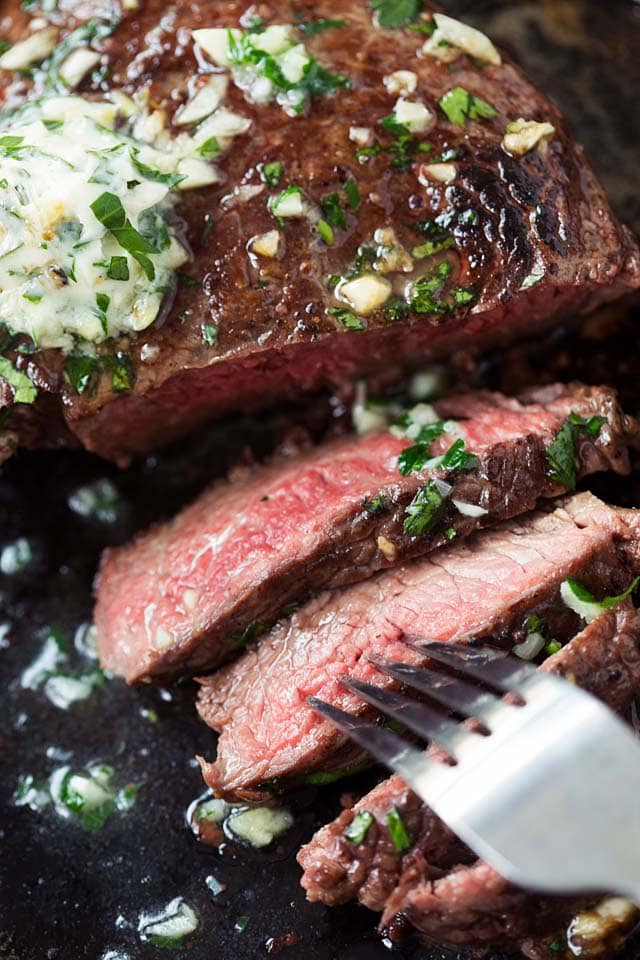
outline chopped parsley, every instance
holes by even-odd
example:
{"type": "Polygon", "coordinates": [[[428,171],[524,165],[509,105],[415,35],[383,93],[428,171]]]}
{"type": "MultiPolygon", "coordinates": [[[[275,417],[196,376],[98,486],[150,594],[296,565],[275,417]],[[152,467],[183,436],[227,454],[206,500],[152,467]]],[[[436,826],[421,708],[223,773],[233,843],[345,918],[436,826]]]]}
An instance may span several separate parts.
{"type": "Polygon", "coordinates": [[[326,219],[332,226],[345,230],[347,227],[347,222],[345,213],[342,207],[341,199],[338,193],[336,192],[328,195],[321,200],[320,205],[326,219]]]}
{"type": "Polygon", "coordinates": [[[463,439],[459,437],[451,446],[445,454],[440,462],[440,466],[449,470],[455,470],[466,471],[474,469],[479,465],[478,457],[465,449],[465,443],[463,439]]]}
{"type": "MultiPolygon", "coordinates": [[[[164,173],[141,162],[138,157],[139,150],[131,148],[130,157],[133,165],[143,178],[148,180],[161,183],[172,189],[185,179],[184,175],[169,173],[164,173]]],[[[203,148],[202,146],[199,152],[202,152],[203,148]]],[[[218,148],[215,152],[220,152],[218,148]]]]}
{"type": "Polygon", "coordinates": [[[412,472],[421,470],[431,457],[430,447],[432,442],[443,434],[445,429],[445,421],[439,420],[434,423],[421,427],[415,444],[405,449],[398,457],[398,467],[401,474],[406,476],[412,472]]]}
{"type": "Polygon", "coordinates": [[[628,598],[635,590],[640,582],[640,576],[638,576],[630,584],[625,591],[618,595],[606,597],[599,601],[590,592],[584,585],[571,578],[567,578],[561,585],[560,594],[564,604],[584,619],[587,623],[591,623],[598,618],[601,614],[617,605],[628,598]]]}
{"type": "Polygon", "coordinates": [[[335,316],[344,327],[351,330],[360,330],[364,329],[364,325],[361,319],[352,311],[345,307],[331,307],[328,312],[332,315],[335,316]]]}
{"type": "Polygon", "coordinates": [[[250,915],[243,915],[235,922],[234,927],[234,931],[237,933],[243,933],[246,929],[250,921],[250,915]]]}
{"type": "Polygon", "coordinates": [[[444,502],[444,497],[433,480],[429,480],[426,485],[419,490],[405,510],[406,516],[403,526],[403,532],[410,536],[418,536],[426,533],[432,529],[438,518],[444,502]]]}
{"type": "Polygon", "coordinates": [[[587,419],[580,418],[575,412],[571,412],[560,428],[546,452],[546,458],[548,467],[547,474],[552,480],[568,490],[575,489],[580,462],[578,455],[578,442],[581,434],[595,440],[607,419],[603,416],[593,416],[587,419]]]}
{"type": "Polygon", "coordinates": [[[385,499],[384,495],[380,494],[372,498],[364,501],[362,505],[364,510],[371,515],[374,516],[381,512],[385,506],[385,499]]]}
{"type": "Polygon", "coordinates": [[[341,19],[322,18],[314,21],[302,21],[297,24],[299,30],[306,35],[314,35],[330,29],[338,29],[345,26],[345,21],[341,19]]]}
{"type": "Polygon", "coordinates": [[[444,260],[433,271],[421,277],[413,284],[410,304],[413,311],[420,314],[429,313],[441,313],[443,306],[438,298],[440,292],[453,269],[450,261],[444,260]]]}
{"type": "Polygon", "coordinates": [[[49,90],[54,90],[61,93],[67,92],[68,88],[60,76],[59,69],[71,51],[77,48],[88,46],[92,41],[101,40],[112,34],[119,24],[119,20],[114,17],[109,20],[94,18],[87,21],[66,36],[56,47],[45,65],[46,71],[44,86],[49,90]]]}
{"type": "Polygon", "coordinates": [[[376,15],[377,21],[380,26],[393,28],[403,26],[416,20],[421,10],[421,0],[369,0],[369,5],[376,15]]]}
{"type": "Polygon", "coordinates": [[[131,388],[133,381],[133,370],[131,360],[128,354],[123,351],[119,351],[113,355],[107,354],[99,356],[77,353],[68,356],[65,367],[65,375],[77,394],[83,394],[89,390],[93,393],[96,387],[98,376],[103,372],[109,372],[111,376],[111,387],[114,392],[125,392],[131,388]]]}
{"type": "Polygon", "coordinates": [[[345,838],[354,843],[359,844],[363,843],[370,828],[374,821],[373,815],[367,810],[357,812],[356,814],[344,833],[345,838]]]}
{"type": "Polygon", "coordinates": [[[399,853],[405,853],[411,846],[412,842],[411,837],[403,820],[395,806],[387,815],[387,827],[395,849],[399,853]]]}
{"type": "Polygon", "coordinates": [[[412,161],[416,153],[429,153],[432,149],[432,145],[425,141],[419,141],[412,133],[407,126],[396,119],[395,115],[391,114],[380,121],[382,128],[393,138],[385,149],[390,153],[392,167],[401,170],[406,169],[412,161]]]}
{"type": "Polygon", "coordinates": [[[219,141],[215,136],[211,136],[200,145],[197,152],[204,157],[210,157],[218,155],[221,151],[221,147],[219,141]]]}
{"type": "Polygon", "coordinates": [[[32,404],[37,396],[37,388],[28,376],[15,368],[9,359],[5,357],[0,357],[0,377],[8,382],[13,390],[13,403],[32,404]]]}
{"type": "Polygon", "coordinates": [[[416,259],[420,259],[431,256],[437,253],[441,252],[450,248],[454,245],[455,241],[453,237],[449,235],[439,240],[428,240],[412,249],[412,256],[416,259]]]}
{"type": "Polygon", "coordinates": [[[325,219],[320,219],[316,225],[316,229],[318,233],[327,245],[333,245],[335,237],[334,231],[330,224],[325,219]]]}
{"type": "Polygon", "coordinates": [[[304,783],[308,785],[326,785],[331,784],[344,778],[366,770],[370,765],[369,761],[365,759],[342,769],[334,771],[318,771],[308,774],[304,779],[304,783]]]}
{"type": "Polygon", "coordinates": [[[207,346],[214,346],[217,344],[218,336],[218,331],[217,327],[211,324],[203,324],[202,329],[202,339],[207,346]]]}
{"type": "Polygon", "coordinates": [[[349,208],[355,210],[360,206],[361,200],[361,195],[356,181],[354,177],[350,177],[345,183],[344,187],[344,191],[349,208]]]}
{"type": "Polygon", "coordinates": [[[272,187],[277,187],[281,181],[284,171],[284,164],[280,161],[273,161],[264,164],[261,169],[261,177],[265,183],[272,187]]]}
{"type": "Polygon", "coordinates": [[[117,255],[111,257],[107,269],[107,277],[112,280],[127,281],[130,279],[130,275],[127,257],[117,255]]]}
{"type": "Polygon", "coordinates": [[[454,87],[441,98],[438,103],[450,122],[463,127],[467,119],[476,120],[492,119],[497,116],[498,112],[491,104],[471,93],[463,87],[454,87]]]}
{"type": "Polygon", "coordinates": [[[310,57],[302,69],[302,77],[295,83],[288,80],[283,70],[278,58],[255,46],[252,39],[253,31],[245,29],[237,38],[233,32],[228,31],[228,58],[233,66],[253,68],[258,74],[270,82],[275,93],[276,100],[296,113],[302,112],[309,98],[315,95],[326,95],[351,84],[346,76],[332,73],[321,66],[315,58],[310,57]]]}

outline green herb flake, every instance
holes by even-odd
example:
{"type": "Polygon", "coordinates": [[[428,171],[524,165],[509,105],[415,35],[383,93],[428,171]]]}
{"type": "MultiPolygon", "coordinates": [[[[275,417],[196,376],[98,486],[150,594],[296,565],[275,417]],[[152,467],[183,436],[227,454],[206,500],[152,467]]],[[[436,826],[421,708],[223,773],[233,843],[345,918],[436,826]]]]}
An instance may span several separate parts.
{"type": "Polygon", "coordinates": [[[320,219],[316,225],[316,229],[318,233],[327,245],[333,245],[335,238],[334,230],[326,220],[320,219]]]}
{"type": "Polygon", "coordinates": [[[97,358],[88,355],[78,354],[72,354],[67,359],[65,367],[65,373],[70,383],[78,394],[83,394],[92,385],[94,378],[100,371],[100,364],[97,358]]]}
{"type": "Polygon", "coordinates": [[[395,806],[387,815],[387,827],[395,849],[399,853],[404,853],[411,847],[412,843],[411,837],[403,820],[395,806]]]}
{"type": "Polygon", "coordinates": [[[346,839],[358,845],[363,843],[370,828],[374,821],[373,815],[367,810],[357,812],[356,814],[344,833],[346,839]]]}
{"type": "Polygon", "coordinates": [[[416,20],[421,10],[421,0],[369,0],[369,5],[376,15],[377,23],[382,27],[394,28],[403,26],[416,20]]]}
{"type": "Polygon", "coordinates": [[[246,929],[250,921],[250,915],[243,915],[237,919],[234,925],[234,931],[237,933],[243,933],[246,929]]]}
{"type": "Polygon", "coordinates": [[[428,240],[424,243],[413,248],[412,255],[415,259],[420,259],[431,256],[435,254],[451,248],[455,242],[453,236],[447,236],[440,240],[428,240]]]}
{"type": "Polygon", "coordinates": [[[380,513],[385,508],[385,499],[384,495],[380,494],[368,500],[365,500],[362,505],[364,510],[370,515],[374,516],[380,513]]]}
{"type": "Polygon", "coordinates": [[[549,656],[553,655],[558,652],[562,649],[562,644],[554,640],[547,642],[544,648],[544,652],[549,656]]]}
{"type": "Polygon", "coordinates": [[[398,467],[401,474],[405,476],[422,469],[432,456],[430,449],[430,444],[444,433],[445,421],[440,420],[422,427],[415,444],[402,451],[398,458],[398,467]]]}
{"type": "Polygon", "coordinates": [[[361,319],[352,311],[344,307],[331,307],[328,312],[336,318],[346,329],[353,330],[364,330],[364,325],[361,319]]]}
{"type": "Polygon", "coordinates": [[[206,158],[218,155],[221,151],[221,147],[219,141],[215,136],[211,136],[198,147],[197,153],[206,158]]]}
{"type": "Polygon", "coordinates": [[[106,313],[108,309],[110,302],[109,296],[103,293],[96,293],[96,303],[98,308],[101,312],[106,313]]]}
{"type": "Polygon", "coordinates": [[[471,93],[463,87],[454,87],[441,98],[438,103],[450,122],[463,127],[467,119],[478,120],[492,119],[497,116],[498,112],[491,104],[471,93]]]}
{"type": "Polygon", "coordinates": [[[9,383],[13,390],[13,403],[32,404],[37,396],[37,388],[28,376],[15,368],[8,358],[4,357],[0,357],[0,377],[9,383]]]}
{"type": "Polygon", "coordinates": [[[203,324],[202,329],[202,339],[207,346],[214,346],[217,344],[218,336],[218,330],[216,326],[209,324],[203,324]]]}
{"type": "Polygon", "coordinates": [[[420,314],[445,312],[448,308],[439,301],[439,295],[453,268],[449,261],[443,260],[434,270],[416,280],[412,287],[411,300],[411,307],[413,311],[420,314]]]}
{"type": "Polygon", "coordinates": [[[321,200],[320,205],[327,221],[333,226],[344,230],[348,227],[345,212],[344,212],[339,194],[334,192],[321,200]]]}
{"type": "Polygon", "coordinates": [[[437,521],[444,503],[444,499],[433,480],[429,480],[424,487],[419,490],[405,510],[406,516],[403,527],[404,533],[410,536],[419,536],[430,531],[437,521]]]}
{"type": "Polygon", "coordinates": [[[361,203],[361,196],[357,182],[354,177],[350,177],[344,184],[344,191],[348,206],[352,210],[357,210],[361,203]]]}
{"type": "Polygon", "coordinates": [[[364,771],[369,768],[370,764],[368,760],[364,760],[344,768],[334,771],[318,771],[308,774],[304,779],[304,784],[311,785],[322,786],[332,784],[340,780],[364,771]]]}
{"type": "Polygon", "coordinates": [[[455,539],[457,535],[457,531],[454,527],[450,527],[445,530],[444,535],[446,540],[450,542],[455,539]]]}
{"type": "Polygon", "coordinates": [[[261,170],[261,177],[265,183],[274,188],[278,186],[282,178],[284,171],[284,164],[280,161],[273,161],[271,162],[265,163],[261,170]]]}
{"type": "Polygon", "coordinates": [[[121,281],[128,281],[130,278],[129,268],[127,258],[123,256],[116,255],[111,257],[107,269],[107,276],[109,279],[121,281]]]}
{"type": "Polygon", "coordinates": [[[578,454],[578,443],[581,433],[594,440],[607,419],[600,416],[593,416],[587,419],[580,418],[575,412],[571,412],[560,428],[546,452],[547,474],[552,480],[562,486],[567,490],[575,489],[580,462],[578,454]]]}
{"type": "Polygon", "coordinates": [[[440,465],[444,468],[450,470],[468,471],[477,468],[479,461],[477,456],[465,450],[465,441],[460,437],[450,447],[443,457],[440,465]]]}
{"type": "Polygon", "coordinates": [[[314,21],[302,21],[297,24],[299,30],[306,35],[311,36],[325,31],[331,29],[338,29],[345,26],[345,21],[341,19],[336,19],[322,18],[314,21]]]}

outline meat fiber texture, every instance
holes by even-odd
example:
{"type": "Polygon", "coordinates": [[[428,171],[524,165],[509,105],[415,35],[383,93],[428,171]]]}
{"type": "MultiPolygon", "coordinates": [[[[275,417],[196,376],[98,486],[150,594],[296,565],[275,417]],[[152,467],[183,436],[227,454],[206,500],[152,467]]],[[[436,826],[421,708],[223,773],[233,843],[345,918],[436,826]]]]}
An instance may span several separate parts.
{"type": "MultiPolygon", "coordinates": [[[[307,705],[307,697],[314,696],[354,713],[364,712],[361,700],[338,682],[344,674],[380,685],[390,683],[367,659],[372,654],[418,663],[422,656],[401,641],[407,635],[445,642],[463,642],[498,632],[577,570],[598,563],[619,577],[621,552],[633,567],[638,523],[634,511],[618,511],[586,493],[569,499],[552,513],[540,513],[503,524],[420,560],[403,564],[338,593],[330,591],[316,598],[235,663],[203,681],[197,706],[204,721],[220,733],[215,763],[202,762],[204,778],[213,791],[226,796],[263,797],[265,785],[298,780],[311,771],[343,768],[358,755],[345,737],[307,705]]],[[[629,575],[618,584],[623,589],[628,585],[629,575]]]]}
{"type": "MultiPolygon", "coordinates": [[[[353,807],[323,829],[298,853],[304,872],[302,883],[310,900],[330,904],[343,903],[355,897],[372,909],[384,912],[381,924],[388,924],[398,912],[431,938],[461,946],[513,945],[526,938],[550,937],[564,928],[577,907],[589,901],[538,895],[515,888],[485,863],[475,860],[436,815],[410,791],[402,779],[395,775],[374,788],[353,807]],[[395,808],[408,827],[413,841],[410,850],[400,854],[394,847],[387,829],[387,815],[395,808]],[[375,818],[362,844],[354,844],[343,835],[356,815],[366,809],[375,818]]],[[[625,601],[577,634],[561,651],[547,659],[540,669],[567,677],[624,715],[640,690],[640,619],[631,601],[625,601]]],[[[534,942],[526,945],[525,952],[537,950],[534,942]]]]}
{"type": "MultiPolygon", "coordinates": [[[[32,447],[75,443],[124,464],[134,455],[162,445],[213,416],[258,409],[362,375],[391,373],[424,364],[425,358],[449,356],[453,349],[479,350],[548,328],[640,285],[638,249],[630,234],[615,220],[602,190],[557,108],[504,56],[500,65],[481,64],[461,52],[454,68],[420,52],[426,36],[412,29],[378,27],[367,0],[346,5],[340,0],[303,0],[295,6],[299,20],[344,19],[343,27],[299,36],[322,67],[349,78],[350,87],[315,97],[300,116],[289,116],[278,104],[251,104],[232,82],[226,105],[251,119],[253,124],[216,162],[222,173],[220,184],[187,192],[178,209],[193,258],[186,271],[194,283],[180,283],[160,322],[137,336],[106,345],[129,356],[132,388],[115,393],[106,372],[95,388],[78,395],[63,374],[65,357],[57,350],[10,356],[36,381],[41,395],[33,408],[17,404],[5,427],[12,438],[32,447]],[[455,305],[449,313],[403,313],[393,320],[381,310],[362,318],[362,330],[346,328],[331,310],[340,304],[327,278],[351,273],[361,245],[376,245],[375,231],[393,228],[398,246],[410,251],[420,242],[419,225],[440,216],[449,248],[419,261],[413,274],[387,274],[397,287],[449,259],[453,270],[440,295],[450,305],[455,284],[473,290],[473,302],[455,305]],[[280,255],[272,259],[249,257],[249,240],[278,226],[267,206],[268,197],[295,183],[317,211],[326,196],[341,192],[350,176],[356,180],[362,201],[332,245],[323,242],[313,218],[290,219],[283,225],[280,255]],[[430,143],[431,153],[415,152],[400,170],[387,149],[393,138],[379,123],[394,110],[399,94],[386,88],[384,79],[400,69],[416,74],[416,89],[407,97],[425,105],[432,115],[428,129],[416,138],[430,143]],[[516,157],[502,146],[506,125],[520,118],[549,122],[557,131],[549,143],[516,157]],[[437,102],[454,87],[462,87],[494,107],[497,116],[452,124],[437,102]],[[357,158],[351,128],[368,129],[384,148],[364,161],[357,158]],[[432,158],[453,150],[455,175],[449,183],[433,178],[426,166],[432,158]],[[264,184],[259,170],[274,160],[283,163],[283,179],[276,189],[264,184]],[[217,343],[204,342],[203,324],[217,327],[217,343]],[[258,188],[252,196],[234,193],[239,186],[258,188]]],[[[125,12],[109,37],[91,42],[101,53],[111,88],[148,100],[167,114],[171,132],[179,131],[173,116],[187,98],[195,77],[211,68],[195,51],[190,30],[205,27],[238,27],[246,0],[215,4],[202,0],[175,0],[168,13],[164,0],[142,0],[125,12]]],[[[59,29],[60,40],[94,11],[92,4],[36,11],[59,29]]],[[[27,36],[32,18],[18,0],[5,0],[3,10],[10,43],[27,36]]],[[[12,106],[35,94],[27,77],[1,72],[0,101],[12,106]]],[[[291,23],[291,5],[275,0],[264,11],[265,23],[291,23]]],[[[78,93],[103,95],[102,73],[85,77],[78,93]]]]}
{"type": "Polygon", "coordinates": [[[614,392],[606,388],[556,385],[534,392],[521,401],[496,394],[479,393],[450,397],[435,405],[439,415],[457,421],[456,434],[445,434],[433,443],[432,453],[443,453],[458,436],[480,458],[477,468],[469,471],[423,470],[403,478],[398,469],[398,455],[410,442],[385,431],[362,437],[347,437],[275,465],[260,467],[244,479],[216,484],[170,522],[155,527],[126,546],[105,552],[96,586],[95,620],[101,664],[131,681],[209,669],[236,650],[252,634],[266,630],[286,608],[324,590],[366,578],[379,569],[441,547],[453,533],[462,538],[478,528],[532,509],[539,499],[563,492],[549,477],[545,452],[566,417],[572,412],[585,419],[598,415],[606,418],[597,437],[582,436],[578,446],[579,476],[607,468],[626,473],[629,467],[628,445],[638,445],[638,423],[622,414],[614,392]],[[435,526],[422,536],[403,533],[407,506],[431,475],[446,481],[453,487],[435,526]],[[487,511],[475,517],[460,513],[454,501],[487,511]]]}

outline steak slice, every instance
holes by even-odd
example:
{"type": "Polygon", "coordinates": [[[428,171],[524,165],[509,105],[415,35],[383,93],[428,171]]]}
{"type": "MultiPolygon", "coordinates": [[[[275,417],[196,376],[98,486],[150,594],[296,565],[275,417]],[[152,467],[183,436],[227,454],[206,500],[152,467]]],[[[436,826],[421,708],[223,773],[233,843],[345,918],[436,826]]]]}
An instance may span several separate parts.
{"type": "MultiPolygon", "coordinates": [[[[515,887],[484,862],[478,861],[471,865],[452,870],[439,879],[433,879],[411,866],[401,878],[396,889],[387,902],[382,920],[383,926],[399,912],[422,932],[435,939],[462,945],[493,944],[518,941],[526,937],[536,938],[557,932],[563,920],[570,920],[580,900],[534,894],[515,887]]],[[[541,669],[568,675],[620,712],[627,712],[640,690],[640,618],[630,601],[626,601],[589,626],[565,648],[546,662],[541,669]]]]}
{"type": "Polygon", "coordinates": [[[276,627],[269,637],[230,666],[203,680],[198,703],[199,714],[213,728],[221,731],[215,764],[202,763],[205,780],[215,792],[231,796],[256,796],[266,784],[298,779],[317,767],[339,768],[354,757],[354,749],[344,736],[307,706],[306,698],[312,695],[356,713],[364,709],[360,700],[338,683],[343,674],[377,683],[387,682],[368,661],[367,654],[421,659],[400,641],[408,633],[439,641],[460,641],[497,632],[509,625],[577,570],[602,568],[623,589],[629,582],[619,558],[632,550],[638,522],[633,511],[616,511],[587,493],[570,499],[552,513],[541,513],[507,523],[423,559],[396,567],[338,593],[326,592],[293,615],[291,620],[276,627]]]}
{"type": "MultiPolygon", "coordinates": [[[[388,432],[342,439],[275,465],[258,468],[244,479],[217,484],[171,521],[154,528],[124,547],[105,552],[97,581],[95,614],[101,663],[131,681],[207,669],[220,662],[252,634],[265,630],[284,608],[317,593],[363,579],[403,558],[421,555],[477,528],[532,509],[540,497],[556,495],[563,489],[549,477],[545,451],[570,412],[586,420],[595,415],[606,419],[596,439],[583,434],[578,443],[579,474],[605,469],[628,471],[628,444],[638,445],[638,423],[624,416],[611,389],[576,386],[545,388],[520,402],[497,394],[478,393],[449,398],[436,405],[439,416],[457,421],[457,434],[479,458],[476,470],[423,470],[403,477],[398,470],[398,454],[411,443],[388,432]],[[403,533],[407,507],[430,476],[452,484],[451,493],[435,524],[420,536],[403,533]],[[479,506],[479,517],[459,512],[453,501],[479,506]]],[[[444,453],[455,438],[446,433],[433,442],[432,453],[444,453]]]]}
{"type": "MultiPolygon", "coordinates": [[[[64,375],[65,357],[57,350],[8,354],[37,383],[42,398],[53,397],[59,418],[87,448],[124,464],[133,455],[165,443],[207,419],[234,410],[253,410],[366,373],[389,373],[450,354],[454,348],[479,349],[539,331],[640,285],[640,267],[636,243],[614,218],[602,191],[559,111],[505,56],[499,65],[480,64],[462,52],[452,67],[430,56],[418,56],[426,36],[409,28],[389,29],[377,26],[368,0],[346,5],[340,0],[299,0],[294,13],[286,0],[274,0],[261,12],[268,24],[340,18],[343,27],[298,35],[323,69],[349,77],[350,88],[312,97],[309,108],[292,118],[276,103],[254,104],[231,82],[226,100],[229,108],[249,118],[253,125],[217,160],[222,182],[187,192],[178,206],[192,254],[188,282],[181,282],[166,317],[136,337],[107,342],[103,352],[126,358],[128,375],[114,387],[107,360],[94,388],[78,394],[64,375]],[[391,236],[397,253],[423,243],[426,234],[436,252],[415,258],[411,274],[382,263],[401,303],[344,325],[332,310],[341,305],[328,278],[348,275],[391,236]],[[315,218],[288,219],[281,227],[268,210],[267,199],[290,185],[302,189],[316,210],[354,178],[361,200],[330,244],[319,235],[315,218]],[[430,128],[414,138],[408,156],[397,156],[397,138],[380,124],[394,109],[398,96],[383,81],[400,69],[416,74],[416,90],[408,97],[428,107],[430,128]],[[550,123],[556,131],[549,143],[518,156],[502,147],[506,125],[520,118],[550,123]],[[452,267],[437,304],[408,309],[403,300],[407,281],[430,272],[446,259],[452,267]],[[496,116],[452,122],[438,102],[457,87],[487,102],[496,116]],[[274,259],[249,255],[250,240],[275,228],[281,231],[280,253],[274,259]],[[383,148],[361,157],[352,130],[368,132],[383,148]],[[263,181],[260,171],[273,162],[283,164],[282,182],[274,189],[263,181]],[[454,158],[443,179],[435,178],[428,161],[446,152],[454,158]],[[430,154],[414,149],[424,139],[432,146],[430,154]],[[203,336],[204,327],[215,327],[216,337],[203,336]],[[456,284],[467,292],[455,299],[456,284]]],[[[77,89],[84,96],[104,96],[105,81],[115,91],[147,98],[174,134],[181,128],[173,120],[196,80],[211,71],[211,63],[193,48],[192,28],[237,27],[247,7],[244,0],[214,4],[200,0],[139,0],[133,11],[123,11],[110,36],[91,40],[106,70],[88,75],[77,89]]],[[[38,21],[51,21],[62,42],[84,17],[100,12],[100,4],[37,10],[38,21]]],[[[18,0],[5,0],[3,26],[11,43],[30,34],[31,17],[18,0]]],[[[4,70],[0,76],[0,100],[11,107],[39,90],[31,90],[29,78],[4,70]]],[[[15,428],[26,444],[49,443],[56,416],[50,412],[40,430],[15,428]]],[[[431,6],[424,4],[423,20],[430,20],[431,6]]]]}
{"type": "MultiPolygon", "coordinates": [[[[371,910],[384,911],[386,919],[405,908],[394,904],[412,896],[412,886],[426,888],[430,878],[438,882],[443,870],[469,862],[470,853],[441,820],[409,788],[399,776],[395,775],[377,785],[352,808],[324,827],[299,852],[298,859],[304,871],[301,882],[309,900],[334,906],[356,898],[371,910]],[[395,849],[387,828],[387,816],[395,806],[413,839],[412,848],[402,855],[395,849]],[[344,835],[354,818],[365,810],[375,818],[362,844],[354,844],[344,835]]],[[[624,601],[614,610],[608,612],[571,639],[560,651],[545,660],[540,669],[565,676],[624,714],[640,689],[640,623],[631,601],[624,601]]],[[[491,876],[492,913],[498,913],[497,888],[514,900],[528,896],[491,876]]],[[[557,597],[555,586],[541,605],[539,600],[535,608],[546,618],[553,610],[557,597]]],[[[601,591],[607,590],[607,572],[601,567],[594,571],[601,591]]],[[[480,890],[488,870],[483,866],[475,876],[480,890]]],[[[453,876],[445,911],[452,913],[451,890],[459,877],[453,876]]],[[[588,568],[575,571],[581,580],[588,576],[588,568]]],[[[466,897],[470,897],[475,881],[464,888],[466,897]]],[[[474,910],[481,913],[481,902],[476,898],[474,910]]],[[[553,636],[563,639],[563,633],[553,630],[553,636]]],[[[527,911],[526,917],[535,916],[538,911],[527,911]]],[[[571,634],[571,623],[566,624],[567,633],[571,634]]],[[[444,939],[458,940],[447,935],[444,939]]]]}

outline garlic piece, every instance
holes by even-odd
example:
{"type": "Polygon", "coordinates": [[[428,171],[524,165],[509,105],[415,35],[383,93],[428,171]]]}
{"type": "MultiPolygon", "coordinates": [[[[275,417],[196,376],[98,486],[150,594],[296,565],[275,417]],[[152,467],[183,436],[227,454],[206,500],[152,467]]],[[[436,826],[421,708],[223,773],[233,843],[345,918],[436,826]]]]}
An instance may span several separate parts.
{"type": "Polygon", "coordinates": [[[391,94],[397,94],[404,95],[414,93],[417,88],[418,81],[418,77],[415,72],[407,70],[398,70],[383,78],[383,82],[387,90],[391,94]]]}
{"type": "Polygon", "coordinates": [[[521,118],[508,124],[503,140],[503,147],[509,153],[516,156],[522,156],[536,148],[541,141],[546,142],[554,136],[556,132],[555,128],[551,123],[526,120],[521,118]]]}
{"type": "Polygon", "coordinates": [[[226,94],[228,86],[228,77],[223,74],[213,74],[203,86],[199,88],[193,97],[184,107],[180,109],[175,118],[175,123],[179,125],[191,124],[203,119],[213,113],[221,103],[226,94]]]}
{"type": "Polygon", "coordinates": [[[423,164],[420,168],[420,181],[424,183],[424,179],[443,183],[449,183],[453,181],[458,173],[455,164],[449,163],[433,163],[431,164],[423,164]]]}
{"type": "Polygon", "coordinates": [[[53,51],[57,43],[58,31],[52,27],[46,27],[14,45],[0,57],[0,68],[11,70],[25,69],[46,59],[53,51]]]}
{"type": "Polygon", "coordinates": [[[380,273],[402,272],[409,273],[414,269],[414,261],[402,244],[398,240],[395,232],[392,227],[377,228],[374,234],[374,240],[378,245],[377,258],[373,268],[380,273]]]}
{"type": "Polygon", "coordinates": [[[273,258],[277,257],[280,245],[281,235],[278,230],[274,229],[253,237],[249,242],[249,248],[251,252],[262,257],[273,258]]]}
{"type": "Polygon", "coordinates": [[[377,539],[377,545],[379,550],[388,561],[393,562],[396,560],[398,554],[397,547],[388,539],[381,535],[377,539]]]}
{"type": "Polygon", "coordinates": [[[388,280],[376,275],[366,274],[351,280],[341,283],[336,290],[338,297],[349,305],[357,315],[368,317],[385,304],[392,294],[392,287],[388,280]]]}
{"type": "Polygon", "coordinates": [[[373,132],[371,128],[365,127],[351,126],[349,130],[349,139],[361,148],[369,145],[373,142],[373,132]]]}
{"type": "Polygon", "coordinates": [[[101,57],[98,53],[85,47],[75,48],[65,59],[59,69],[59,74],[65,85],[71,89],[77,87],[87,73],[95,68],[100,61],[101,57]]]}
{"type": "Polygon", "coordinates": [[[397,102],[394,109],[394,116],[397,122],[406,126],[411,133],[423,133],[432,121],[433,115],[429,109],[421,102],[407,100],[401,97],[397,102]]]}
{"type": "Polygon", "coordinates": [[[497,66],[502,63],[501,56],[490,39],[482,32],[460,21],[441,13],[436,13],[432,16],[438,28],[430,39],[436,46],[443,40],[469,56],[486,63],[497,66]]]}

